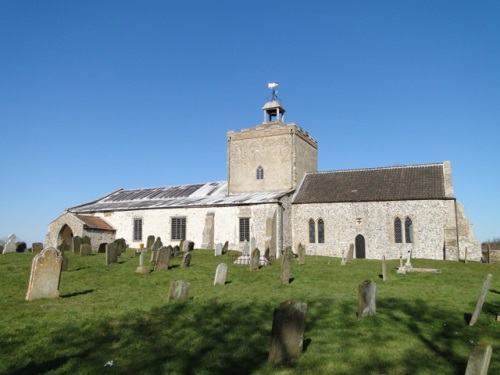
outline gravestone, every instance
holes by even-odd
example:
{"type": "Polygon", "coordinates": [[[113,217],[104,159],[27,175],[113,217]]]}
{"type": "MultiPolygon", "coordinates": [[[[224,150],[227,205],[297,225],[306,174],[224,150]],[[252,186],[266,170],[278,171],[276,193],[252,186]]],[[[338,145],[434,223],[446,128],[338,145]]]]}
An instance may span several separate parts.
{"type": "Polygon", "coordinates": [[[281,281],[283,285],[288,285],[290,282],[290,274],[291,264],[293,256],[291,249],[292,248],[288,246],[285,250],[285,251],[283,255],[281,266],[281,281]]]}
{"type": "Polygon", "coordinates": [[[400,262],[399,268],[398,266],[397,273],[400,274],[406,274],[406,270],[404,266],[403,265],[402,254],[400,250],[399,254],[400,262]]]}
{"type": "Polygon", "coordinates": [[[92,253],[92,249],[90,244],[83,243],[81,246],[81,250],[80,252],[81,256],[90,256],[92,253]]]}
{"type": "Polygon", "coordinates": [[[488,274],[482,288],[475,310],[471,319],[469,323],[469,326],[473,326],[477,321],[481,312],[486,296],[488,292],[492,277],[492,274],[488,274]]]}
{"type": "Polygon", "coordinates": [[[257,247],[256,245],[256,241],[255,237],[251,237],[250,242],[250,249],[252,252],[254,248],[255,249],[257,247]]]}
{"type": "Polygon", "coordinates": [[[247,240],[244,240],[243,247],[243,256],[249,256],[250,254],[250,249],[249,244],[247,240]]]}
{"type": "Polygon", "coordinates": [[[349,247],[349,249],[347,253],[346,260],[347,263],[351,261],[353,259],[354,253],[354,244],[351,243],[349,247]]]}
{"type": "Polygon", "coordinates": [[[491,345],[486,345],[481,343],[476,345],[471,354],[468,361],[465,373],[465,375],[487,375],[492,354],[492,349],[491,345]]]}
{"type": "Polygon", "coordinates": [[[13,253],[17,252],[16,251],[17,246],[16,243],[16,238],[15,234],[10,234],[8,238],[7,242],[4,246],[4,248],[2,254],[13,253]]]}
{"type": "Polygon", "coordinates": [[[192,255],[193,254],[189,252],[184,255],[181,267],[186,268],[190,266],[192,255]]]}
{"type": "Polygon", "coordinates": [[[169,247],[161,247],[159,250],[158,248],[156,260],[154,267],[154,271],[167,270],[168,270],[171,254],[171,250],[172,250],[171,246],[167,246],[169,247]]]}
{"type": "Polygon", "coordinates": [[[28,289],[26,296],[26,301],[31,301],[44,298],[55,298],[59,297],[59,287],[62,264],[62,257],[59,251],[54,248],[50,247],[44,249],[41,253],[36,255],[33,260],[32,265],[28,289]]]}
{"type": "Polygon", "coordinates": [[[206,214],[205,221],[205,226],[203,232],[202,240],[202,244],[201,248],[204,249],[213,249],[214,247],[214,219],[215,213],[213,212],[209,212],[206,214]]]}
{"type": "Polygon", "coordinates": [[[185,252],[194,250],[194,242],[187,240],[186,239],[183,243],[182,251],[183,250],[185,252]]]}
{"type": "Polygon", "coordinates": [[[180,249],[178,245],[175,245],[173,248],[174,257],[177,257],[178,255],[179,252],[180,254],[180,249]]]}
{"type": "Polygon", "coordinates": [[[149,270],[145,267],[144,262],[144,256],[145,250],[141,250],[140,252],[139,259],[139,267],[136,268],[136,272],[139,273],[149,273],[149,270]]]}
{"type": "Polygon", "coordinates": [[[345,250],[342,250],[342,259],[340,264],[341,266],[345,266],[347,265],[346,254],[345,250]]]}
{"type": "Polygon", "coordinates": [[[67,271],[69,266],[69,259],[66,257],[65,252],[70,250],[70,245],[65,242],[67,241],[63,240],[62,242],[57,248],[60,252],[60,254],[62,258],[62,264],[61,271],[67,271]]]}
{"type": "Polygon", "coordinates": [[[370,316],[376,316],[376,296],[377,284],[370,280],[365,280],[359,285],[358,290],[358,311],[357,315],[359,319],[370,316]]]}
{"type": "Polygon", "coordinates": [[[163,245],[160,237],[157,237],[153,245],[152,246],[152,250],[150,262],[156,262],[158,251],[163,245]]]}
{"type": "Polygon", "coordinates": [[[181,240],[179,244],[179,247],[181,251],[184,251],[184,244],[185,240],[181,240]]]}
{"type": "Polygon", "coordinates": [[[214,285],[224,285],[225,283],[227,272],[227,264],[223,263],[222,263],[217,266],[214,282],[214,285]]]}
{"type": "Polygon", "coordinates": [[[43,244],[39,242],[36,242],[32,244],[32,251],[35,252],[41,252],[43,249],[43,244]]]}
{"type": "Polygon", "coordinates": [[[222,252],[223,256],[225,254],[227,254],[228,250],[228,242],[227,240],[224,244],[223,249],[222,247],[222,252]]]}
{"type": "Polygon", "coordinates": [[[28,245],[24,242],[16,242],[16,252],[18,253],[22,253],[26,252],[27,246],[28,245]]]}
{"type": "Polygon", "coordinates": [[[188,299],[188,296],[190,287],[190,283],[188,283],[182,280],[178,280],[171,283],[167,299],[167,302],[178,299],[188,299]]]}
{"type": "Polygon", "coordinates": [[[384,254],[382,257],[382,277],[383,281],[386,281],[387,279],[387,275],[386,258],[384,254]]]}
{"type": "Polygon", "coordinates": [[[407,259],[404,267],[407,272],[411,270],[412,269],[411,260],[411,256],[412,252],[410,249],[407,253],[407,259]]]}
{"type": "Polygon", "coordinates": [[[305,246],[300,243],[299,242],[297,251],[298,253],[298,257],[299,265],[304,265],[305,263],[305,246]]]}
{"type": "Polygon", "coordinates": [[[116,241],[113,242],[116,243],[117,247],[117,255],[119,256],[126,251],[126,243],[125,239],[122,238],[114,240],[116,241]]]}
{"type": "Polygon", "coordinates": [[[85,244],[92,245],[91,242],[91,240],[89,236],[85,236],[83,237],[82,237],[81,241],[82,245],[85,244]]]}
{"type": "Polygon", "coordinates": [[[146,248],[147,250],[151,250],[155,241],[155,237],[154,235],[150,235],[147,237],[146,248]]]}
{"type": "Polygon", "coordinates": [[[259,266],[260,254],[260,250],[257,248],[255,248],[252,252],[250,263],[250,271],[253,271],[258,270],[259,266]]]}
{"type": "Polygon", "coordinates": [[[216,243],[215,250],[215,254],[213,255],[217,256],[221,256],[222,254],[222,247],[223,247],[222,243],[218,243],[217,245],[216,243]]]}
{"type": "Polygon", "coordinates": [[[307,304],[295,301],[286,301],[274,310],[274,314],[272,327],[271,342],[268,361],[276,365],[288,363],[295,363],[299,358],[303,350],[303,342],[305,326],[305,321],[307,309],[307,304]]]}
{"type": "Polygon", "coordinates": [[[115,243],[111,243],[106,246],[106,264],[107,266],[113,263],[117,263],[118,261],[117,244],[115,243]]]}
{"type": "Polygon", "coordinates": [[[71,251],[75,254],[80,254],[82,242],[82,238],[79,236],[74,236],[72,239],[71,247],[71,251]]]}

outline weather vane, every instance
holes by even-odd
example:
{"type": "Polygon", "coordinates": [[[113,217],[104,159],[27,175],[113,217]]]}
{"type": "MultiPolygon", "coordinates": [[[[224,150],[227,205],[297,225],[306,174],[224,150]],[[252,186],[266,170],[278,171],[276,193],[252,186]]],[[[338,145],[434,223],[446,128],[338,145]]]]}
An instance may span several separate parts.
{"type": "Polygon", "coordinates": [[[270,82],[272,83],[268,83],[268,88],[272,90],[272,99],[270,100],[276,100],[278,98],[277,95],[278,91],[276,89],[277,85],[278,87],[278,82],[270,82]]]}

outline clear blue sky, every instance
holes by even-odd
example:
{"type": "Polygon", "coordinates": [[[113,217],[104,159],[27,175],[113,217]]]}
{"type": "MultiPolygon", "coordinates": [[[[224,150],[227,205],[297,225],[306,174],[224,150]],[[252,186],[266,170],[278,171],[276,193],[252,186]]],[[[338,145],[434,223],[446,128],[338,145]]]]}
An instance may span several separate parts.
{"type": "Polygon", "coordinates": [[[348,169],[451,161],[456,196],[464,205],[478,239],[482,241],[500,236],[500,1],[254,1],[1,1],[0,6],[0,123],[1,135],[0,164],[0,239],[13,233],[26,242],[44,241],[48,223],[63,213],[63,209],[93,200],[120,188],[140,188],[226,180],[226,132],[254,126],[262,122],[262,105],[270,98],[267,82],[278,81],[281,101],[287,111],[286,122],[295,122],[319,141],[319,170],[348,169]]]}

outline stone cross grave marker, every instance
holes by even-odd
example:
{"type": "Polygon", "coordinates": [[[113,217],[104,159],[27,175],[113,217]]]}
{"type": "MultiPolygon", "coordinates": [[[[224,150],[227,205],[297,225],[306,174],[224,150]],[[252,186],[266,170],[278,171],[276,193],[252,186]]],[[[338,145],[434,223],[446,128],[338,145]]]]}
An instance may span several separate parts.
{"type": "Polygon", "coordinates": [[[35,252],[39,253],[40,252],[43,250],[43,244],[39,242],[36,242],[32,244],[32,251],[35,252]]]}
{"type": "Polygon", "coordinates": [[[492,349],[491,345],[477,344],[471,354],[468,361],[465,373],[465,375],[487,375],[491,358],[492,353],[492,349]]]}
{"type": "Polygon", "coordinates": [[[365,317],[372,316],[376,316],[376,294],[377,284],[370,280],[365,280],[359,285],[358,290],[358,319],[365,317]]]}
{"type": "Polygon", "coordinates": [[[222,243],[217,243],[215,247],[215,256],[221,256],[222,254],[222,250],[223,246],[222,243]]]}
{"type": "Polygon", "coordinates": [[[90,244],[86,244],[86,243],[81,245],[81,248],[80,252],[81,256],[90,256],[92,253],[92,249],[90,244]]]}
{"type": "Polygon", "coordinates": [[[477,321],[481,312],[486,296],[488,292],[492,277],[492,274],[488,274],[482,288],[476,307],[472,317],[469,323],[469,326],[473,326],[477,321]]]}
{"type": "Polygon", "coordinates": [[[281,281],[283,285],[288,285],[290,282],[290,273],[292,258],[293,256],[290,245],[285,250],[282,260],[281,265],[281,281]]]}
{"type": "Polygon", "coordinates": [[[33,260],[32,265],[28,289],[26,297],[26,301],[31,301],[44,298],[55,298],[59,297],[59,287],[62,265],[63,260],[59,250],[51,247],[43,249],[41,253],[36,255],[33,260]]]}
{"type": "Polygon", "coordinates": [[[349,247],[349,249],[347,253],[346,260],[347,263],[351,261],[353,259],[354,253],[354,244],[351,243],[349,247]]]}
{"type": "Polygon", "coordinates": [[[188,299],[190,284],[182,280],[172,281],[171,283],[167,299],[168,302],[178,299],[188,299]]]}
{"type": "Polygon", "coordinates": [[[259,266],[260,254],[260,250],[257,248],[255,248],[252,252],[250,262],[250,271],[253,271],[258,270],[259,266]]]}
{"type": "Polygon", "coordinates": [[[106,245],[106,251],[105,255],[106,259],[106,264],[107,266],[113,263],[117,263],[118,261],[117,243],[111,243],[106,245]]]}
{"type": "Polygon", "coordinates": [[[12,253],[16,252],[17,245],[16,244],[16,235],[14,234],[10,234],[8,237],[7,243],[4,245],[3,254],[12,253]]]}
{"type": "Polygon", "coordinates": [[[184,255],[181,267],[186,268],[188,268],[190,266],[192,255],[193,254],[189,252],[184,255]]]}
{"type": "Polygon", "coordinates": [[[82,238],[79,236],[75,236],[72,238],[71,251],[75,254],[80,254],[82,242],[82,238]]]}
{"type": "Polygon", "coordinates": [[[214,282],[214,285],[224,285],[225,283],[227,272],[227,264],[223,263],[222,263],[217,266],[214,282]]]}
{"type": "Polygon", "coordinates": [[[303,341],[305,326],[305,321],[307,310],[307,304],[296,301],[287,301],[282,303],[279,307],[274,310],[274,314],[272,327],[271,342],[268,361],[276,365],[287,363],[296,363],[303,350],[303,341]]]}
{"type": "Polygon", "coordinates": [[[305,246],[300,243],[299,243],[297,248],[298,256],[299,265],[304,265],[305,263],[305,246]]]}
{"type": "Polygon", "coordinates": [[[168,270],[172,250],[171,246],[167,246],[169,247],[161,247],[157,252],[157,256],[156,261],[154,267],[154,271],[167,270],[168,270]]]}
{"type": "Polygon", "coordinates": [[[144,255],[145,251],[143,248],[140,252],[139,259],[139,267],[136,268],[136,272],[146,274],[144,273],[149,273],[149,270],[145,267],[144,262],[144,255]]]}

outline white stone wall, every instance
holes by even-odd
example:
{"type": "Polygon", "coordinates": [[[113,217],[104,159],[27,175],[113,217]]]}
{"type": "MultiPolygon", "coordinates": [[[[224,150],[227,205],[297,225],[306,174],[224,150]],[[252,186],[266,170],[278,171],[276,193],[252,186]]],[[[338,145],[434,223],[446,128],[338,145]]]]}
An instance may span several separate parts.
{"type": "MultiPolygon", "coordinates": [[[[343,250],[347,251],[350,244],[355,242],[355,237],[359,234],[363,235],[365,239],[366,259],[380,259],[384,253],[388,259],[394,259],[399,257],[400,252],[404,254],[411,250],[414,258],[443,259],[444,228],[456,227],[454,200],[431,200],[427,201],[362,202],[358,203],[305,204],[292,205],[293,228],[293,247],[296,248],[299,242],[305,245],[307,254],[341,257],[343,250]],[[394,243],[394,220],[397,216],[401,219],[404,233],[404,220],[409,216],[413,223],[414,243],[394,243]],[[316,223],[319,218],[324,219],[325,227],[325,244],[309,243],[309,221],[312,217],[316,223]]],[[[476,258],[471,254],[469,248],[469,259],[476,258]]],[[[452,258],[448,253],[447,258],[452,258]]]]}

